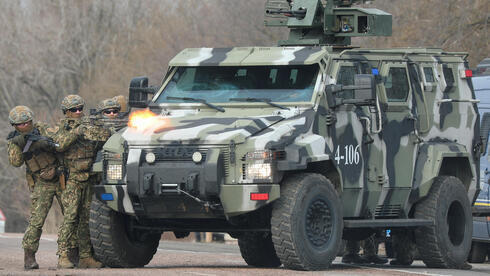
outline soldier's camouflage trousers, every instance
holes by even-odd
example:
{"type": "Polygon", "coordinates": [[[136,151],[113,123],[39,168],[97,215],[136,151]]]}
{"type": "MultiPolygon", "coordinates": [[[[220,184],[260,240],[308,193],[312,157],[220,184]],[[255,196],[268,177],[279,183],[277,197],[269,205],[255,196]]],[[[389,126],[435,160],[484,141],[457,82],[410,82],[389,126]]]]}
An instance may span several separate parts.
{"type": "Polygon", "coordinates": [[[91,256],[92,248],[90,240],[89,225],[90,206],[93,194],[93,189],[91,180],[80,182],[69,179],[66,184],[66,187],[61,196],[65,212],[63,222],[59,230],[58,239],[58,250],[57,254],[61,255],[68,252],[69,249],[74,247],[74,240],[78,240],[79,256],[81,258],[86,258],[91,256]]]}
{"type": "Polygon", "coordinates": [[[372,256],[377,254],[376,249],[377,244],[375,240],[375,234],[374,234],[362,241],[360,241],[348,240],[346,246],[346,253],[349,254],[358,254],[360,250],[360,246],[362,245],[363,249],[363,255],[366,256],[372,256]]]}
{"type": "Polygon", "coordinates": [[[393,241],[392,245],[394,250],[395,257],[399,262],[409,264],[413,262],[416,252],[416,245],[413,241],[412,235],[414,234],[407,231],[399,231],[393,234],[393,241]]]}
{"type": "Polygon", "coordinates": [[[61,202],[61,190],[57,178],[55,182],[39,181],[35,184],[30,196],[31,203],[29,223],[22,241],[22,248],[36,252],[37,252],[39,245],[39,240],[41,236],[44,223],[52,204],[54,198],[55,196],[63,211],[63,208],[61,202]]]}

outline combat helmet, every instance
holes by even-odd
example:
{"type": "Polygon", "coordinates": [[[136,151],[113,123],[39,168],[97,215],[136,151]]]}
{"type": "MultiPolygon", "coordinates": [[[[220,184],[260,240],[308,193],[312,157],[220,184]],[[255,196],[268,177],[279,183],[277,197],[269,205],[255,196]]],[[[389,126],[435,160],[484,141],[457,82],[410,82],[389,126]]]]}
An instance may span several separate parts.
{"type": "Polygon", "coordinates": [[[98,104],[97,109],[100,112],[110,109],[115,109],[119,110],[121,109],[121,105],[113,98],[109,98],[102,101],[98,104]]]}
{"type": "Polygon", "coordinates": [[[83,106],[85,105],[85,100],[84,102],[83,98],[78,95],[76,95],[72,94],[67,96],[62,100],[61,105],[62,111],[65,112],[70,109],[83,106]]]}
{"type": "Polygon", "coordinates": [[[128,101],[127,97],[122,95],[118,95],[118,96],[113,97],[114,100],[120,104],[120,111],[123,112],[127,112],[128,110],[128,101]]]}
{"type": "Polygon", "coordinates": [[[31,121],[32,121],[34,115],[31,109],[26,106],[17,106],[12,109],[9,114],[9,121],[12,125],[25,123],[31,121]]]}

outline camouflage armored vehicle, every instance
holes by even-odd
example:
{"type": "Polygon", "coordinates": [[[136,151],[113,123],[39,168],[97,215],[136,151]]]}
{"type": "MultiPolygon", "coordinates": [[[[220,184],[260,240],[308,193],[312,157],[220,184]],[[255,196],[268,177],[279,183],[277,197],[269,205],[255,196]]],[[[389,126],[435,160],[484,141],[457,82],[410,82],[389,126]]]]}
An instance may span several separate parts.
{"type": "Polygon", "coordinates": [[[479,158],[481,146],[478,111],[468,72],[466,53],[450,53],[430,48],[384,49],[359,49],[348,46],[351,36],[391,35],[391,15],[378,10],[351,7],[354,1],[270,1],[266,5],[266,25],[290,27],[290,38],[276,47],[254,47],[185,49],[170,61],[168,71],[160,87],[148,87],[148,78],[134,78],[129,86],[131,106],[147,108],[131,114],[129,127],[111,136],[93,170],[103,172],[103,180],[95,189],[97,194],[92,207],[90,226],[96,257],[110,267],[134,267],[146,265],[155,253],[162,231],[172,231],[178,239],[194,231],[226,232],[237,239],[243,259],[251,266],[315,270],[328,268],[338,251],[342,239],[364,239],[379,229],[392,229],[393,235],[408,235],[417,246],[423,260],[428,267],[463,267],[470,248],[472,231],[471,205],[479,190],[479,158]]]}

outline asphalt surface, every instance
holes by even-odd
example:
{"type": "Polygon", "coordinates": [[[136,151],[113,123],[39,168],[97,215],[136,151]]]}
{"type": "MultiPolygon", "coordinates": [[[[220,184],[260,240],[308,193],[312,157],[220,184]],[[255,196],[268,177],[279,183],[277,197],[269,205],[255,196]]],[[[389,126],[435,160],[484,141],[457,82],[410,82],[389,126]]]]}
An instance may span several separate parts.
{"type": "Polygon", "coordinates": [[[37,260],[40,266],[40,270],[28,271],[23,271],[23,251],[21,247],[22,234],[0,234],[0,275],[141,275],[200,275],[204,276],[215,275],[340,275],[477,275],[490,275],[490,263],[480,264],[473,264],[473,270],[430,269],[424,266],[423,262],[417,261],[410,267],[395,267],[388,265],[371,265],[367,266],[347,265],[340,263],[341,258],[336,259],[329,270],[325,271],[308,272],[288,270],[283,268],[271,269],[262,269],[250,267],[242,260],[237,244],[200,243],[172,241],[161,241],[159,248],[153,259],[146,267],[137,269],[114,269],[110,268],[96,269],[84,269],[60,270],[56,268],[57,260],[56,254],[56,235],[43,235],[37,256],[37,260]]]}

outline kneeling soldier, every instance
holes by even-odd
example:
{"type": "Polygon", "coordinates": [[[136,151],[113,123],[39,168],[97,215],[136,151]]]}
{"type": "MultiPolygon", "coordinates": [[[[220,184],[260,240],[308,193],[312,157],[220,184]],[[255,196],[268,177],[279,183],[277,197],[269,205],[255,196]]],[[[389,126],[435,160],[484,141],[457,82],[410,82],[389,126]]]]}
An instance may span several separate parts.
{"type": "Polygon", "coordinates": [[[24,269],[37,269],[39,266],[36,261],[35,256],[39,246],[39,241],[44,223],[53,201],[53,197],[57,197],[58,202],[61,206],[60,198],[61,194],[59,179],[56,172],[58,164],[55,152],[55,145],[47,136],[47,125],[43,125],[39,123],[33,124],[33,113],[27,106],[17,106],[10,111],[9,118],[10,123],[15,127],[15,131],[11,132],[8,137],[8,151],[9,161],[13,166],[18,167],[25,163],[26,165],[26,175],[30,193],[31,205],[29,223],[24,236],[22,243],[25,252],[24,265],[24,269]]]}

